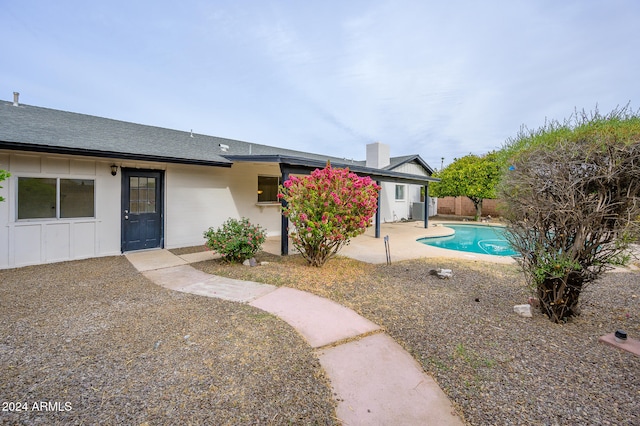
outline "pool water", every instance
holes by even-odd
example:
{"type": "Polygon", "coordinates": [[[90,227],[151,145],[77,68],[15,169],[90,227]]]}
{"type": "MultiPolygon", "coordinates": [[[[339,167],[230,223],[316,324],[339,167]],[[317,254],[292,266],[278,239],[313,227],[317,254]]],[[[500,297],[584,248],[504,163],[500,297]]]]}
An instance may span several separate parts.
{"type": "Polygon", "coordinates": [[[450,236],[442,237],[429,237],[418,239],[418,242],[428,245],[442,248],[467,252],[503,256],[513,256],[518,254],[508,243],[505,237],[505,228],[497,226],[467,225],[456,224],[446,224],[445,226],[454,230],[455,234],[450,236]]]}

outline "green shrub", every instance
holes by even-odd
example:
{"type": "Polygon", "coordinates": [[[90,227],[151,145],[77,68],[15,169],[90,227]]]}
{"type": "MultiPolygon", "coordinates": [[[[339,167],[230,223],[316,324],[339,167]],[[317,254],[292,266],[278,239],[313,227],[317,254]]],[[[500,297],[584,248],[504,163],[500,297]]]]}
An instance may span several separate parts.
{"type": "Polygon", "coordinates": [[[233,263],[241,263],[248,259],[252,258],[260,249],[266,238],[266,232],[258,225],[252,225],[247,218],[241,218],[241,220],[230,218],[218,229],[210,228],[204,232],[205,244],[211,250],[221,255],[223,259],[233,263]]]}
{"type": "MultiPolygon", "coordinates": [[[[0,182],[5,180],[11,176],[8,172],[4,170],[0,170],[0,182]]],[[[0,202],[5,200],[1,195],[0,197],[0,202]]],[[[0,190],[2,187],[3,186],[0,186],[0,190]]]]}

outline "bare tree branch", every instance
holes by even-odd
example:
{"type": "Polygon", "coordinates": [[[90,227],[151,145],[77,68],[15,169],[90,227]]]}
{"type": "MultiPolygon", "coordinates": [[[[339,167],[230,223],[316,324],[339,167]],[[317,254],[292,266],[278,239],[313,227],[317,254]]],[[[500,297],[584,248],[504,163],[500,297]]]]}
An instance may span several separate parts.
{"type": "Polygon", "coordinates": [[[556,123],[513,142],[512,146],[518,146],[513,157],[513,165],[503,180],[500,197],[504,200],[503,214],[508,221],[509,239],[514,248],[522,255],[521,263],[532,287],[536,289],[541,302],[541,309],[552,321],[559,322],[579,313],[578,302],[582,289],[609,268],[611,263],[627,250],[629,242],[637,238],[640,213],[640,118],[623,110],[602,118],[598,113],[577,115],[579,124],[572,128],[556,123]]]}

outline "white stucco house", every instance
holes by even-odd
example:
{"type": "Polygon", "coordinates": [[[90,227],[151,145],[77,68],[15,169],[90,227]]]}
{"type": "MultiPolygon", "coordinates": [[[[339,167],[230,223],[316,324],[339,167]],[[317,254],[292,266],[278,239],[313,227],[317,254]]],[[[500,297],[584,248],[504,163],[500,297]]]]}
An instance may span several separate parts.
{"type": "MultiPolygon", "coordinates": [[[[419,190],[437,179],[430,177],[433,170],[418,156],[388,158],[388,146],[374,143],[367,148],[367,161],[353,161],[333,157],[109,119],[76,113],[20,104],[16,93],[13,102],[0,101],[0,168],[10,172],[12,177],[1,183],[0,193],[6,200],[0,203],[0,269],[36,264],[120,254],[129,251],[157,248],[175,248],[204,244],[202,233],[211,226],[217,227],[230,217],[246,217],[264,227],[270,236],[281,235],[283,255],[288,252],[286,219],[280,213],[280,205],[276,198],[278,185],[291,174],[305,174],[323,167],[329,159],[334,167],[348,167],[355,173],[370,176],[383,185],[377,222],[411,217],[411,203],[419,201],[419,190]]],[[[424,217],[435,214],[437,209],[431,208],[424,217]]]]}
{"type": "MultiPolygon", "coordinates": [[[[424,220],[424,200],[427,199],[429,216],[437,215],[437,198],[431,198],[424,194],[425,185],[420,185],[394,181],[382,181],[379,206],[379,212],[382,222],[393,222],[401,220],[424,220]]],[[[371,168],[429,177],[433,174],[434,170],[418,155],[413,155],[398,157],[390,157],[390,148],[387,144],[377,143],[379,142],[366,145],[366,157],[365,166],[371,168]]]]}

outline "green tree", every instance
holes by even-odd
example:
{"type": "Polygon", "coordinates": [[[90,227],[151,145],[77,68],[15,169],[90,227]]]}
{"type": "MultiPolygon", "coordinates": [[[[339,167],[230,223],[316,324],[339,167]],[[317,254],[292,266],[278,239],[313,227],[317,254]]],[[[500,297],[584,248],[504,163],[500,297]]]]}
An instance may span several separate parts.
{"type": "MultiPolygon", "coordinates": [[[[10,173],[4,170],[0,170],[0,182],[4,181],[5,180],[9,177],[10,177],[10,173]]],[[[5,200],[4,197],[0,196],[0,202],[4,201],[5,200]]],[[[3,186],[0,186],[0,190],[2,187],[3,186]]]]}
{"type": "Polygon", "coordinates": [[[299,177],[293,176],[282,184],[278,198],[287,201],[282,213],[294,224],[294,230],[290,234],[294,245],[311,266],[321,267],[355,236],[364,233],[377,209],[377,198],[380,187],[369,177],[361,177],[346,169],[332,168],[328,162],[324,170],[316,169],[311,175],[299,177]]]}
{"type": "Polygon", "coordinates": [[[441,178],[440,182],[430,184],[430,195],[434,197],[461,196],[466,196],[472,201],[476,210],[475,220],[479,220],[481,216],[483,199],[496,199],[496,189],[502,175],[502,156],[493,151],[482,156],[470,154],[464,157],[457,159],[443,169],[435,173],[434,177],[441,178]]]}
{"type": "Polygon", "coordinates": [[[540,300],[540,310],[554,322],[563,322],[579,313],[579,296],[587,284],[595,280],[625,253],[630,242],[637,238],[640,209],[640,116],[624,108],[603,116],[596,112],[590,115],[584,113],[576,114],[563,123],[551,122],[536,131],[523,130],[506,144],[504,151],[511,165],[505,174],[499,196],[504,202],[502,213],[508,224],[508,240],[521,255],[521,264],[528,281],[540,300]]]}

